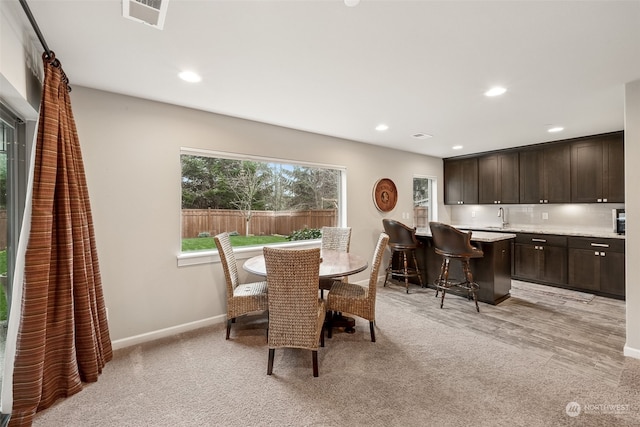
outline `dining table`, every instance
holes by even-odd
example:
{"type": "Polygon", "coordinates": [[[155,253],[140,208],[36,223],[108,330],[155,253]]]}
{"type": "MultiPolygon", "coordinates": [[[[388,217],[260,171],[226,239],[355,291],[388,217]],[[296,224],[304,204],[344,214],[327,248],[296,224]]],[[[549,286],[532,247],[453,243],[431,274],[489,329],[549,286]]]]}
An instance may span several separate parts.
{"type": "MultiPolygon", "coordinates": [[[[323,279],[343,277],[355,274],[365,270],[368,266],[367,260],[361,256],[347,252],[343,252],[334,250],[322,250],[320,255],[321,259],[319,274],[319,278],[323,279]]],[[[256,275],[266,277],[267,275],[265,260],[263,255],[258,255],[251,258],[247,259],[243,265],[243,269],[248,272],[256,275]]]]}
{"type": "MultiPolygon", "coordinates": [[[[363,257],[352,253],[333,250],[329,250],[323,249],[320,255],[321,259],[319,271],[319,279],[339,278],[355,274],[368,269],[368,261],[363,257]]],[[[243,269],[248,272],[256,275],[266,277],[267,273],[264,255],[258,255],[246,260],[243,265],[243,269]]],[[[333,313],[331,322],[334,327],[343,327],[346,333],[354,333],[355,319],[350,317],[344,316],[340,313],[333,313]]]]}

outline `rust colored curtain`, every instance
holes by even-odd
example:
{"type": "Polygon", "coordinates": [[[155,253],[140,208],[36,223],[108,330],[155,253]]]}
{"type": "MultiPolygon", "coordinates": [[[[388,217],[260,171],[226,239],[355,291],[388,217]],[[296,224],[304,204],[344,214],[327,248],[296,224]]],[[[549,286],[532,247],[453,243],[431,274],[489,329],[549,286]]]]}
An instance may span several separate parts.
{"type": "Polygon", "coordinates": [[[10,426],[30,426],[35,413],[52,405],[58,399],[72,395],[82,390],[82,382],[95,382],[105,365],[112,357],[112,352],[98,262],[88,191],[78,138],[70,102],[68,81],[53,52],[43,55],[45,74],[36,145],[30,233],[26,251],[21,316],[18,332],[13,380],[13,405],[10,426]]]}

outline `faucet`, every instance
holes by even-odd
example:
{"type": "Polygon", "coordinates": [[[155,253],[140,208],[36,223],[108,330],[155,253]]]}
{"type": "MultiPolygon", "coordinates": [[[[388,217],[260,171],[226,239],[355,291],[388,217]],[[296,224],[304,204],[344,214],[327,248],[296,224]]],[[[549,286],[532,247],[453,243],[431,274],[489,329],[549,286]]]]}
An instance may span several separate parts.
{"type": "Polygon", "coordinates": [[[504,228],[509,225],[506,219],[506,214],[503,208],[504,207],[499,207],[498,212],[498,218],[499,216],[502,220],[501,227],[504,228]]]}

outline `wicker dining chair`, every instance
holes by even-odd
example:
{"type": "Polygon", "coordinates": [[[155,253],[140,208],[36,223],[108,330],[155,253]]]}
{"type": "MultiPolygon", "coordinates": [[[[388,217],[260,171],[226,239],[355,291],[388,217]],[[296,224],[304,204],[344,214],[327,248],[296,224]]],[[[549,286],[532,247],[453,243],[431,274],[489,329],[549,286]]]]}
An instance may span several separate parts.
{"type": "Polygon", "coordinates": [[[214,236],[215,244],[218,249],[226,281],[227,309],[227,318],[226,339],[229,340],[231,325],[237,317],[254,312],[268,310],[267,282],[264,281],[241,284],[240,285],[236,260],[231,245],[229,234],[225,232],[214,236]]]}
{"type": "MultiPolygon", "coordinates": [[[[370,327],[371,341],[375,343],[374,321],[375,323],[375,308],[378,277],[381,262],[384,252],[389,240],[389,236],[385,233],[381,233],[374,251],[373,256],[369,281],[368,286],[364,287],[356,284],[341,282],[335,282],[328,294],[327,299],[327,310],[334,312],[343,312],[363,318],[369,321],[370,327]]],[[[331,317],[330,316],[328,327],[328,336],[331,337],[332,333],[331,317]]]]}
{"type": "MultiPolygon", "coordinates": [[[[349,252],[351,235],[351,227],[326,227],[322,227],[321,250],[333,250],[343,252],[349,252]]],[[[325,278],[319,280],[319,285],[321,297],[324,297],[324,290],[330,290],[335,280],[347,281],[346,277],[343,278],[325,278]]]]}
{"type": "Polygon", "coordinates": [[[267,374],[272,375],[275,352],[275,348],[299,348],[312,350],[313,377],[318,377],[318,362],[317,353],[319,344],[324,347],[323,325],[325,319],[326,309],[324,301],[318,298],[318,285],[320,261],[320,248],[294,250],[263,247],[267,276],[267,281],[269,289],[269,328],[268,341],[269,353],[267,374]]]}

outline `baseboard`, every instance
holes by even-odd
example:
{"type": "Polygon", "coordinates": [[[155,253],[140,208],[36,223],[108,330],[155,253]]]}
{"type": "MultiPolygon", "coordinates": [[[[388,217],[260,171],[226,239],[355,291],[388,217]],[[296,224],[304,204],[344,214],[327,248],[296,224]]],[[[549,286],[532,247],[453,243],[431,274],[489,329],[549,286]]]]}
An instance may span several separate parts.
{"type": "MultiPolygon", "coordinates": [[[[226,314],[221,315],[189,323],[175,326],[134,336],[112,341],[112,349],[116,350],[171,336],[181,333],[224,322],[226,321],[226,314]]],[[[369,280],[364,279],[355,283],[367,286],[369,280]]],[[[384,276],[380,276],[380,280],[384,280],[384,276]]]]}
{"type": "Polygon", "coordinates": [[[638,349],[632,348],[626,345],[625,344],[623,352],[624,356],[631,357],[631,358],[640,359],[640,349],[638,349]]]}
{"type": "Polygon", "coordinates": [[[116,350],[171,336],[181,333],[224,322],[226,321],[226,313],[221,315],[197,321],[179,325],[126,338],[118,340],[112,341],[112,349],[116,350]]]}

